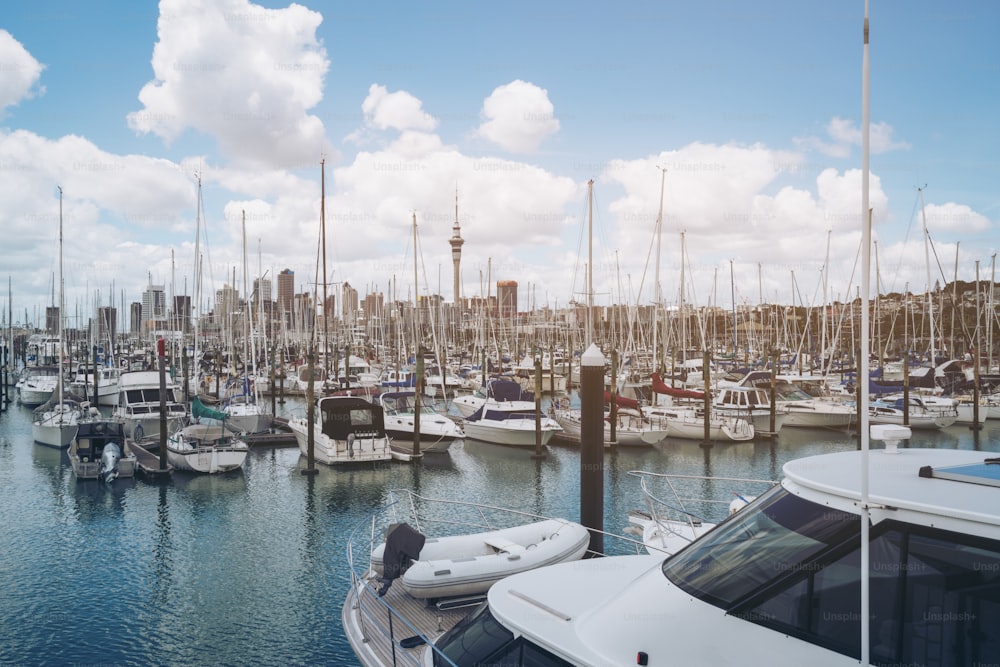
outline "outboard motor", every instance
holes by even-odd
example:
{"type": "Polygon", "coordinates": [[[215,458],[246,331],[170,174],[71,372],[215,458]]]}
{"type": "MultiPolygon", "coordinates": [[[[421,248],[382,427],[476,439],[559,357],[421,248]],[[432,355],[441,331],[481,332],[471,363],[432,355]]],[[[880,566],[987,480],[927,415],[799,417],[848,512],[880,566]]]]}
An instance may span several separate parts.
{"type": "Polygon", "coordinates": [[[110,483],[118,477],[119,473],[118,467],[121,456],[121,452],[119,446],[114,443],[107,443],[104,447],[101,456],[101,462],[99,474],[102,480],[106,483],[110,483]]]}

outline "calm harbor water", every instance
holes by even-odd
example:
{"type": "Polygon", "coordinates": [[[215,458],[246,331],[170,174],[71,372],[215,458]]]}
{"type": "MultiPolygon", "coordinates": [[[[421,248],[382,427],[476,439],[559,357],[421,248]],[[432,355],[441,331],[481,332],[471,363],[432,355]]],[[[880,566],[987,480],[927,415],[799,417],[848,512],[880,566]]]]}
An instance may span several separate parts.
{"type": "MultiPolygon", "coordinates": [[[[0,666],[28,665],[357,665],[343,634],[339,615],[348,584],[344,550],[350,530],[385,501],[387,489],[408,488],[430,497],[471,500],[579,520],[579,457],[577,448],[549,445],[545,460],[533,460],[530,452],[470,440],[418,465],[395,462],[351,469],[321,468],[316,476],[304,476],[298,448],[254,449],[242,471],[221,476],[176,476],[162,485],[120,478],[111,486],[75,479],[65,453],[32,443],[30,411],[13,403],[0,419],[0,666]]],[[[606,455],[605,530],[621,534],[628,510],[643,506],[638,481],[625,473],[636,469],[683,474],[779,479],[783,462],[809,454],[856,448],[856,440],[845,433],[785,428],[777,439],[702,448],[697,442],[669,440],[650,448],[625,449],[606,455]]],[[[959,424],[939,432],[915,432],[909,446],[1000,451],[1000,423],[992,421],[977,433],[959,424]]]]}

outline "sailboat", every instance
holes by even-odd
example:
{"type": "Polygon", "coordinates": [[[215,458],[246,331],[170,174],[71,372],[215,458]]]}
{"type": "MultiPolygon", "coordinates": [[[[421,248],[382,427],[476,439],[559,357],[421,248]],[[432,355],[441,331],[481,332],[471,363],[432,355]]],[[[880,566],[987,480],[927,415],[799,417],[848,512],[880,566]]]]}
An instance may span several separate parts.
{"type": "MultiPolygon", "coordinates": [[[[254,380],[257,362],[256,342],[253,323],[244,321],[244,340],[249,342],[249,357],[253,365],[252,370],[245,365],[242,373],[227,382],[222,410],[228,417],[230,425],[242,432],[253,434],[267,431],[271,426],[273,417],[267,409],[265,403],[259,400],[260,394],[254,380]]],[[[244,285],[248,285],[246,251],[245,210],[243,216],[243,251],[244,285]]],[[[249,308],[250,314],[254,312],[254,308],[249,308]]]]}
{"type": "MultiPolygon", "coordinates": [[[[166,445],[168,461],[175,469],[201,473],[222,473],[241,468],[247,457],[249,447],[236,428],[228,424],[229,415],[224,412],[214,410],[203,405],[196,395],[192,402],[191,417],[196,421],[169,432],[166,445]]],[[[200,227],[202,206],[201,182],[199,177],[198,189],[194,284],[196,303],[200,303],[201,276],[199,254],[200,227]]],[[[195,317],[195,358],[198,358],[199,325],[200,317],[195,317]]]]}
{"type": "Polygon", "coordinates": [[[32,427],[33,438],[37,443],[59,448],[67,448],[76,436],[79,428],[79,421],[82,415],[82,408],[78,401],[64,396],[63,339],[63,266],[62,255],[63,247],[62,188],[59,187],[59,282],[58,325],[58,366],[57,387],[52,400],[36,409],[32,427]]]}

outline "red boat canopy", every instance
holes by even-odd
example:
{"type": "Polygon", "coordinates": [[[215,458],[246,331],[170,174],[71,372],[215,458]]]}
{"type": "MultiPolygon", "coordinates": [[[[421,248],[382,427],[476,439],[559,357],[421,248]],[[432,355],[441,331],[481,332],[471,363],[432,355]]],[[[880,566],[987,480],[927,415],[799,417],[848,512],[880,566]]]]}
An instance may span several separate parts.
{"type": "Polygon", "coordinates": [[[704,399],[706,395],[702,391],[683,389],[672,388],[665,384],[657,372],[651,373],[652,383],[652,390],[657,393],[671,396],[677,398],[704,399]]]}

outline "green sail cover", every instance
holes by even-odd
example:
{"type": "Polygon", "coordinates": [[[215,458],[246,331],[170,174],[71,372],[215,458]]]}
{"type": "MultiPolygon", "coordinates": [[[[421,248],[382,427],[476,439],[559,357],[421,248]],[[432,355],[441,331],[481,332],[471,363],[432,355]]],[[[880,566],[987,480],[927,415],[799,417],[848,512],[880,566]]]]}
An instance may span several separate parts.
{"type": "Polygon", "coordinates": [[[218,411],[208,407],[201,402],[199,398],[196,395],[192,400],[192,415],[197,418],[207,418],[222,421],[226,420],[229,416],[224,412],[218,411]]]}

